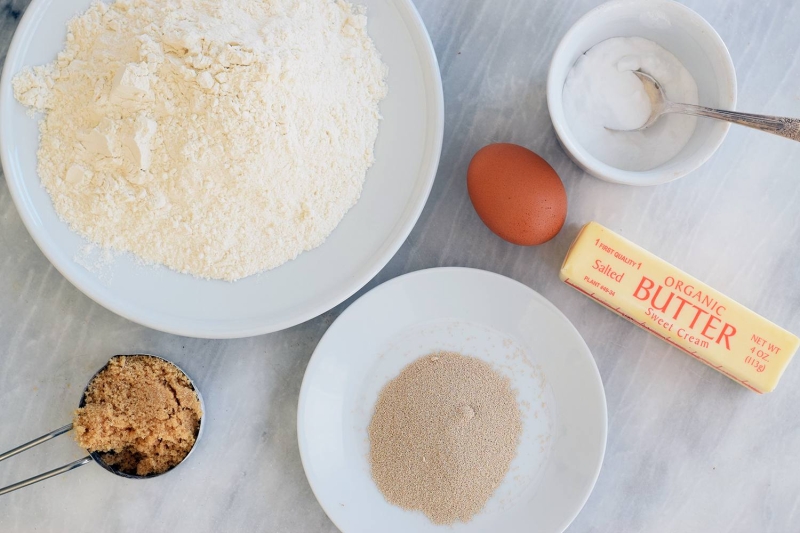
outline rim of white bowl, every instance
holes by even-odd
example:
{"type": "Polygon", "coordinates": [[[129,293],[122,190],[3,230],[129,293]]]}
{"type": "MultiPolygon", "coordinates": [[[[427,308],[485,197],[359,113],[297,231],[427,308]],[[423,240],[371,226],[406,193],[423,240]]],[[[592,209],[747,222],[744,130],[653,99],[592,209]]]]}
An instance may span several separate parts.
{"type": "Polygon", "coordinates": [[[665,172],[655,169],[647,171],[629,171],[620,169],[604,163],[589,154],[573,140],[564,124],[563,109],[557,109],[561,104],[560,94],[563,90],[563,83],[558,85],[553,75],[558,60],[565,61],[561,58],[565,53],[567,42],[597,15],[602,12],[624,5],[643,6],[666,5],[683,12],[689,17],[697,21],[721,51],[725,69],[730,77],[728,89],[731,96],[730,109],[735,111],[737,100],[737,83],[735,67],[729,51],[723,40],[710,23],[695,11],[680,3],[672,0],[610,0],[586,12],[569,28],[560,41],[552,57],[548,71],[546,91],[549,114],[559,141],[570,157],[589,174],[602,180],[622,185],[651,186],[666,183],[683,177],[698,169],[712,157],[722,144],[730,128],[730,123],[722,123],[719,138],[677,171],[665,172]],[[642,178],[650,175],[650,179],[642,178]]]}
{"type": "MultiPolygon", "coordinates": [[[[312,319],[340,304],[366,285],[396,254],[416,224],[429,197],[438,169],[443,144],[444,126],[444,103],[442,79],[437,57],[429,34],[420,15],[411,0],[395,0],[395,5],[409,28],[420,56],[423,75],[433,89],[426,97],[431,108],[428,114],[428,123],[433,125],[431,142],[425,152],[419,174],[425,176],[425,188],[378,252],[373,255],[372,261],[353,273],[348,284],[341,287],[327,299],[288,314],[283,319],[262,325],[238,328],[225,325],[216,330],[196,319],[180,324],[166,324],[150,318],[148,314],[131,310],[111,295],[107,295],[90,284],[84,283],[74,271],[75,266],[58,260],[45,243],[46,231],[37,224],[30,212],[22,207],[25,202],[23,192],[17,187],[22,178],[14,179],[17,174],[7,160],[8,149],[4,123],[0,123],[0,161],[12,199],[27,231],[50,263],[71,283],[92,300],[116,314],[133,322],[159,331],[188,337],[216,339],[245,338],[284,330],[312,319]]],[[[11,40],[0,80],[0,116],[8,116],[2,112],[14,103],[11,91],[1,90],[10,86],[13,60],[17,56],[22,37],[42,13],[39,4],[47,4],[53,0],[31,0],[11,40]]]]}

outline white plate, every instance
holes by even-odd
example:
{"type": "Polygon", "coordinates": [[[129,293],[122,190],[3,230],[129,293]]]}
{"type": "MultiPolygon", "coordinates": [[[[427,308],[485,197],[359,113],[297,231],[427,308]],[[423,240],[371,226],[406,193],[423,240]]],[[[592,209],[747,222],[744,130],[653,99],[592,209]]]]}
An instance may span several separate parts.
{"type": "Polygon", "coordinates": [[[80,290],[105,307],[136,322],[160,330],[194,337],[223,338],[252,336],[289,327],[321,314],[352,295],[372,278],[396,252],[417,221],[432,186],[438,164],[443,136],[443,101],[441,80],[434,51],[421,19],[410,0],[357,0],[368,8],[368,30],[389,69],[389,94],[381,106],[383,117],[376,146],[376,162],[368,174],[361,199],[322,246],[277,269],[233,283],[201,280],[162,268],[140,266],[130,255],[118,257],[112,265],[92,272],[75,261],[85,243],[59,219],[36,173],[37,125],[13,97],[10,81],[24,66],[48,63],[63,47],[68,19],[88,8],[92,0],[32,0],[10,46],[0,86],[0,153],[8,186],[22,218],[32,237],[55,267],[80,290]]]}
{"type": "Polygon", "coordinates": [[[586,501],[599,474],[606,443],[607,421],[606,404],[602,383],[591,353],[577,331],[560,311],[538,293],[515,281],[493,273],[465,268],[438,268],[404,275],[377,287],[348,308],[326,332],[310,360],[301,389],[298,411],[298,440],[303,465],[313,491],[331,520],[345,533],[418,533],[442,531],[506,533],[561,532],[571,523],[586,501]],[[434,526],[422,513],[405,511],[386,502],[371,479],[367,456],[369,448],[367,429],[379,390],[409,362],[441,348],[485,359],[510,378],[518,392],[524,424],[519,452],[506,479],[481,512],[471,522],[450,527],[434,526]]]}

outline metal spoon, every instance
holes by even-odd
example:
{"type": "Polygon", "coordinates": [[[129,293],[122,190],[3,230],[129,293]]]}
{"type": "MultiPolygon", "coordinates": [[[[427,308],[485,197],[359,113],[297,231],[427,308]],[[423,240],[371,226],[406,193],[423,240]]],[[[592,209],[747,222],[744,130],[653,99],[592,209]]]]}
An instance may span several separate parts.
{"type": "MultiPolygon", "coordinates": [[[[132,479],[147,479],[159,476],[173,470],[177,465],[162,473],[143,476],[123,472],[103,460],[100,452],[90,452],[88,456],[63,466],[0,489],[0,496],[69,471],[88,463],[94,461],[108,471],[119,476],[132,479]]],[[[71,423],[0,455],[0,462],[61,435],[73,429],[71,423]]],[[[202,396],[199,390],[186,372],[172,362],[158,356],[147,354],[136,354],[123,357],[143,356],[157,358],[174,366],[187,377],[198,398],[202,413],[199,423],[198,433],[192,448],[179,464],[183,463],[195,449],[203,431],[203,420],[205,416],[205,408],[202,396]]],[[[90,384],[100,372],[108,366],[107,362],[89,381],[81,397],[78,407],[84,407],[86,393],[90,384]]],[[[116,355],[110,359],[109,363],[115,358],[124,356],[116,355]]]]}
{"type": "Polygon", "coordinates": [[[618,130],[607,128],[612,131],[640,131],[652,125],[663,115],[667,113],[678,113],[712,118],[746,126],[785,137],[795,141],[800,141],[800,119],[792,118],[761,115],[714,109],[702,106],[672,102],[668,100],[659,82],[649,75],[639,70],[634,70],[633,73],[640,78],[651,103],[651,114],[647,121],[641,127],[631,130],[618,130]]]}

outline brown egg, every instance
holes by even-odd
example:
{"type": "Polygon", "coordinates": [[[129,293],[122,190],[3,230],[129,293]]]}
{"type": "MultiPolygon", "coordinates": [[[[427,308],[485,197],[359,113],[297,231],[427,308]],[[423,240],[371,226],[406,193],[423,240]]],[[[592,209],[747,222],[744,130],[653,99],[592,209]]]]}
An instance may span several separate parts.
{"type": "Polygon", "coordinates": [[[558,175],[546,161],[532,151],[514,144],[500,143],[486,146],[477,152],[469,165],[467,177],[468,191],[475,210],[484,223],[496,234],[511,243],[528,246],[541,244],[553,238],[563,226],[567,211],[567,199],[564,187],[558,175]]]}

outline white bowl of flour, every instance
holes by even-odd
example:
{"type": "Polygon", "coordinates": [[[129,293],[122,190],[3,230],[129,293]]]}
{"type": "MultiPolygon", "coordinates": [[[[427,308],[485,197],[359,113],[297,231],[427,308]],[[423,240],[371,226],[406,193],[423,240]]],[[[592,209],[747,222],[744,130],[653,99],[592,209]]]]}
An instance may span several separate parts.
{"type": "Polygon", "coordinates": [[[736,102],[736,83],[735,70],[727,48],[715,30],[700,15],[672,0],[612,0],[593,9],[578,20],[563,37],[554,54],[548,75],[547,88],[548,107],[558,138],[568,155],[585,171],[603,180],[627,185],[657,185],[682,177],[697,169],[713,155],[724,139],[729,127],[727,123],[682,116],[665,116],[644,132],[620,133],[606,131],[597,120],[604,120],[609,128],[632,129],[641,125],[642,117],[637,116],[634,85],[642,85],[629,71],[614,78],[612,70],[642,70],[661,78],[668,92],[676,100],[724,109],[734,109],[736,102]],[[629,94],[632,103],[627,116],[594,113],[604,102],[618,109],[629,94]],[[607,77],[594,84],[589,83],[591,76],[607,77]],[[618,95],[600,94],[603,90],[623,92],[618,95]],[[590,86],[602,89],[591,94],[587,91],[590,86]],[[633,84],[627,83],[624,75],[636,80],[633,84]]]}
{"type": "Polygon", "coordinates": [[[251,336],[295,325],[330,309],[358,290],[388,262],[415,224],[433,183],[441,148],[443,125],[442,87],[435,55],[421,20],[409,0],[365,0],[366,16],[345,4],[270,0],[255,6],[240,2],[181,4],[196,11],[176,13],[178,2],[137,2],[130,8],[98,8],[89,0],[33,0],[22,20],[9,52],[0,87],[0,147],[6,178],[21,216],[33,238],[58,270],[88,296],[120,315],[156,329],[189,336],[219,338],[251,336]],[[26,67],[49,64],[64,49],[68,20],[89,9],[90,16],[73,25],[72,38],[58,60],[58,74],[39,69],[20,76],[26,67]],[[13,95],[46,118],[40,144],[36,123],[13,95]],[[55,79],[63,91],[47,91],[55,79]]]}

